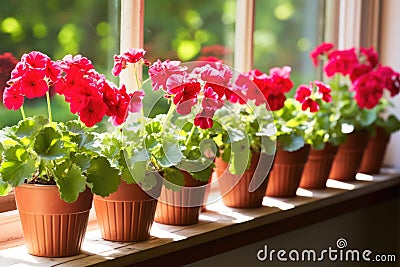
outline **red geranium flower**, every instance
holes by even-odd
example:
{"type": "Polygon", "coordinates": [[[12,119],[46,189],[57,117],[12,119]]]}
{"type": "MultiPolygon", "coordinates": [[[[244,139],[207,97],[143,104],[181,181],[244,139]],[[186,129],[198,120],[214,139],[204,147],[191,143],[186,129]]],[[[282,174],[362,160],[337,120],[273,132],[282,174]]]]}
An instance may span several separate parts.
{"type": "Polygon", "coordinates": [[[355,92],[355,98],[359,107],[364,108],[371,109],[377,105],[383,94],[382,79],[381,81],[380,77],[372,73],[371,75],[364,75],[355,81],[353,89],[355,92]]]}
{"type": "Polygon", "coordinates": [[[320,81],[314,81],[314,83],[317,87],[317,92],[321,94],[322,94],[322,100],[328,103],[332,101],[331,90],[330,86],[320,81]]]}
{"type": "Polygon", "coordinates": [[[20,87],[21,89],[20,82],[18,82],[4,90],[3,98],[3,102],[6,107],[6,108],[15,110],[19,109],[22,105],[24,101],[24,97],[21,92],[20,87]]]}
{"type": "Polygon", "coordinates": [[[318,66],[320,59],[319,57],[322,55],[326,54],[332,49],[334,45],[331,43],[322,43],[322,44],[318,46],[312,51],[311,50],[310,56],[313,62],[314,66],[318,66]]]}
{"type": "Polygon", "coordinates": [[[295,95],[295,99],[301,103],[302,103],[308,98],[311,96],[312,91],[309,87],[309,86],[303,84],[301,85],[300,85],[296,91],[295,95]]]}
{"type": "Polygon", "coordinates": [[[319,109],[319,107],[318,103],[314,100],[310,98],[307,98],[302,104],[302,110],[304,111],[308,109],[309,108],[311,113],[312,111],[313,113],[318,111],[319,109]]]}
{"type": "Polygon", "coordinates": [[[346,50],[337,50],[330,53],[328,57],[328,61],[324,68],[325,72],[328,77],[332,77],[335,73],[340,73],[344,75],[350,74],[352,72],[353,68],[359,64],[356,53],[354,48],[346,50]]]}
{"type": "Polygon", "coordinates": [[[197,114],[194,120],[194,125],[199,127],[202,129],[207,129],[212,128],[213,124],[212,116],[213,118],[215,111],[215,110],[208,108],[204,108],[201,112],[197,114]]]}
{"type": "Polygon", "coordinates": [[[107,107],[106,106],[103,102],[101,98],[97,97],[89,97],[88,96],[86,105],[80,110],[78,114],[80,118],[80,119],[87,127],[91,127],[102,120],[106,112],[107,107]]]}
{"type": "Polygon", "coordinates": [[[45,75],[45,71],[41,70],[33,69],[26,73],[21,79],[21,86],[22,92],[26,97],[31,99],[41,97],[45,95],[49,88],[47,83],[44,79],[45,75]]]}

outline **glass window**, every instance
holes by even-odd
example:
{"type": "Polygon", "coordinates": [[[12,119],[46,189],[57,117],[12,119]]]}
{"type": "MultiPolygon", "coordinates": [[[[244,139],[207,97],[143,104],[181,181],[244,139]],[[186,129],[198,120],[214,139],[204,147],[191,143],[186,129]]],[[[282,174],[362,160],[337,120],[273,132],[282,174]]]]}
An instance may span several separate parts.
{"type": "MultiPolygon", "coordinates": [[[[48,55],[54,60],[61,59],[67,54],[81,54],[89,58],[93,63],[98,71],[106,75],[110,80],[117,81],[111,76],[112,63],[112,55],[119,52],[119,16],[120,0],[49,0],[2,0],[0,4],[0,54],[11,52],[18,61],[23,54],[33,50],[38,50],[48,55]]],[[[19,112],[9,111],[0,105],[0,127],[16,123],[21,117],[19,112]]],[[[62,99],[55,97],[52,102],[55,120],[62,120],[70,118],[62,99]]],[[[24,106],[27,115],[42,114],[48,114],[41,110],[47,105],[40,103],[42,99],[27,102],[24,106]]],[[[1,84],[1,92],[4,88],[4,84],[1,84]]]]}
{"type": "Polygon", "coordinates": [[[297,85],[302,82],[312,79],[315,74],[315,70],[309,57],[309,52],[322,41],[323,27],[322,27],[324,11],[323,12],[324,0],[304,0],[300,1],[296,0],[270,0],[266,1],[256,1],[255,11],[254,40],[254,67],[267,72],[271,67],[288,65],[292,67],[292,72],[291,77],[297,85]]]}

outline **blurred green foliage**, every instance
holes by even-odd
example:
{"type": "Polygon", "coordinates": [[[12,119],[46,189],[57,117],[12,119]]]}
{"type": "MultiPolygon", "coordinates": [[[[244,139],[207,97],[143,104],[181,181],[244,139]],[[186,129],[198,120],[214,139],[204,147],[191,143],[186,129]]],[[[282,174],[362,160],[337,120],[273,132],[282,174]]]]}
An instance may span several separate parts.
{"type": "MultiPolygon", "coordinates": [[[[111,74],[112,63],[112,55],[119,52],[119,0],[5,0],[1,0],[0,5],[0,53],[12,52],[18,60],[23,54],[33,50],[38,50],[45,53],[55,60],[61,59],[67,54],[82,54],[90,59],[98,71],[106,75],[111,81],[118,82],[111,74]]],[[[53,117],[58,120],[68,120],[73,116],[60,96],[52,99],[53,117]]],[[[43,114],[47,116],[46,105],[44,99],[28,100],[24,106],[27,115],[43,114]]],[[[21,117],[20,111],[8,111],[3,107],[0,107],[0,127],[16,123],[21,117]]]]}
{"type": "MultiPolygon", "coordinates": [[[[18,58],[24,53],[34,50],[42,51],[55,59],[60,59],[67,54],[81,54],[91,59],[97,70],[116,83],[118,82],[111,74],[113,54],[119,53],[119,36],[120,0],[1,0],[0,5],[0,53],[11,52],[18,58]]],[[[191,61],[203,56],[215,56],[223,59],[226,64],[233,65],[236,0],[217,0],[209,1],[187,0],[145,0],[145,22],[144,34],[146,58],[152,62],[158,59],[164,59],[191,61]]],[[[316,75],[308,56],[310,49],[321,41],[321,7],[324,0],[257,0],[255,11],[254,44],[254,67],[266,72],[270,67],[288,65],[292,66],[292,77],[296,85],[307,81],[316,75]]],[[[12,124],[20,119],[20,113],[0,108],[0,127],[12,124]]],[[[59,120],[67,120],[71,115],[61,98],[52,102],[54,113],[60,113],[59,120]]],[[[42,113],[42,103],[38,101],[30,101],[25,107],[28,114],[42,113]]],[[[163,112],[167,104],[162,99],[159,112],[163,112]]],[[[157,95],[149,96],[144,103],[151,103],[157,95]]],[[[146,70],[144,70],[144,79],[147,79],[146,70]]]]}

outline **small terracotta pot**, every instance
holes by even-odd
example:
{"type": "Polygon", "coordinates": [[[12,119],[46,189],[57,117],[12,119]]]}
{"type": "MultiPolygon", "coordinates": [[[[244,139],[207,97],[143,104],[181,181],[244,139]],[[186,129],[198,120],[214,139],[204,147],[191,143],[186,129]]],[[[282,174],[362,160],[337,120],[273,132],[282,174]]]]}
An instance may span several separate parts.
{"type": "Polygon", "coordinates": [[[338,147],[333,145],[329,143],[326,143],[324,149],[318,150],[311,148],[309,154],[308,159],[304,167],[300,184],[300,188],[311,189],[321,189],[326,188],[326,182],[329,177],[330,170],[332,165],[335,154],[337,153],[338,147]]]}
{"type": "Polygon", "coordinates": [[[80,194],[77,200],[72,203],[67,203],[61,200],[57,185],[46,185],[24,184],[15,188],[15,197],[20,216],[23,234],[27,248],[29,254],[47,257],[62,257],[75,255],[80,253],[82,242],[85,234],[88,221],[89,212],[92,205],[93,195],[89,189],[80,194]]]}
{"type": "Polygon", "coordinates": [[[360,173],[371,174],[379,174],[385,154],[387,145],[390,139],[390,134],[386,132],[383,128],[379,127],[376,130],[376,135],[369,138],[360,166],[359,171],[360,173]]]}
{"type": "Polygon", "coordinates": [[[173,191],[162,186],[161,193],[157,206],[154,221],[158,223],[172,225],[187,225],[196,224],[199,218],[199,214],[204,201],[205,189],[206,182],[195,180],[189,173],[182,171],[185,178],[185,187],[183,187],[178,191],[173,191]],[[199,187],[195,190],[191,190],[186,187],[199,187]]]}
{"type": "Polygon", "coordinates": [[[218,184],[224,205],[236,208],[252,208],[261,207],[268,181],[270,169],[274,156],[268,156],[263,153],[260,159],[260,153],[253,153],[249,168],[241,175],[235,175],[229,172],[229,165],[219,157],[215,159],[215,166],[216,164],[215,172],[218,179],[218,184]],[[250,192],[253,189],[249,189],[252,179],[259,185],[254,191],[250,192]],[[260,161],[260,167],[256,170],[257,166],[260,161]]]}
{"type": "Polygon", "coordinates": [[[306,145],[298,150],[290,152],[282,150],[278,148],[273,166],[271,171],[266,193],[267,196],[278,197],[292,197],[296,196],[296,192],[299,185],[303,170],[309,154],[310,146],[306,145]]]}
{"type": "Polygon", "coordinates": [[[161,188],[161,184],[152,188],[150,193],[146,193],[138,184],[128,184],[122,180],[121,183],[117,191],[113,193],[109,196],[104,198],[96,195],[94,197],[94,203],[98,224],[102,234],[103,239],[114,241],[123,241],[127,242],[148,240],[150,236],[150,232],[154,217],[157,204],[157,198],[160,194],[161,188]]]}
{"type": "Polygon", "coordinates": [[[339,145],[338,150],[334,158],[329,176],[329,178],[336,180],[345,181],[350,181],[355,180],[356,175],[358,171],[369,137],[367,131],[358,131],[347,135],[347,138],[345,142],[339,145]]]}

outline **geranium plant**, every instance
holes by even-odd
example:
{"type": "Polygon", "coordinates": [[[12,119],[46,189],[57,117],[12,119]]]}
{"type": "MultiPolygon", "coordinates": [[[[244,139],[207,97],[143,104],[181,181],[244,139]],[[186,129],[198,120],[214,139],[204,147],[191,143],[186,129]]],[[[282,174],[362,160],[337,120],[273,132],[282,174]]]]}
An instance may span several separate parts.
{"type": "Polygon", "coordinates": [[[384,117],[384,113],[390,104],[390,97],[394,97],[399,93],[400,85],[400,74],[388,66],[382,66],[379,62],[379,57],[377,52],[372,48],[366,48],[362,47],[358,50],[354,48],[340,50],[334,48],[333,43],[323,43],[314,49],[310,55],[315,66],[318,66],[321,61],[323,62],[323,71],[331,86],[333,102],[336,103],[331,111],[335,115],[335,119],[342,127],[342,133],[348,133],[360,130],[375,130],[376,126],[380,126],[384,128],[390,133],[400,128],[400,124],[397,118],[392,115],[384,117]]]}
{"type": "Polygon", "coordinates": [[[2,156],[2,162],[0,166],[0,191],[2,195],[6,194],[12,186],[17,186],[23,183],[46,184],[57,185],[62,199],[68,202],[73,202],[77,199],[78,195],[89,187],[93,193],[102,196],[106,196],[115,191],[120,183],[120,170],[110,163],[110,159],[100,153],[96,143],[96,134],[93,126],[102,121],[104,116],[109,116],[114,125],[118,125],[124,122],[128,111],[137,111],[135,104],[141,104],[132,100],[136,95],[127,93],[124,87],[118,88],[102,75],[96,72],[90,60],[80,55],[75,56],[67,55],[61,60],[55,62],[46,55],[36,50],[23,55],[13,71],[3,96],[3,103],[9,109],[20,110],[23,118],[17,125],[0,130],[0,140],[2,156]],[[53,121],[52,117],[49,90],[53,86],[56,93],[63,96],[70,106],[70,111],[77,115],[79,119],[63,123],[53,121]],[[31,98],[47,97],[48,116],[25,117],[23,105],[25,98],[31,98]]]}
{"type": "MultiPolygon", "coordinates": [[[[313,149],[320,150],[324,148],[327,142],[336,146],[343,142],[344,135],[341,131],[341,126],[336,119],[334,114],[330,113],[333,106],[330,86],[316,79],[308,84],[301,84],[297,89],[294,97],[301,105],[301,109],[303,112],[301,116],[307,116],[308,118],[306,121],[307,126],[304,131],[305,142],[310,145],[313,149]]],[[[300,109],[299,104],[293,104],[295,108],[300,109]]]]}
{"type": "MultiPolygon", "coordinates": [[[[153,91],[162,91],[163,96],[169,100],[170,107],[167,114],[159,114],[153,118],[143,113],[141,118],[133,122],[124,125],[121,141],[118,141],[118,133],[110,139],[109,135],[101,142],[113,142],[114,152],[109,151],[119,167],[123,169],[123,179],[128,182],[139,182],[142,186],[149,188],[155,185],[155,180],[145,179],[145,171],[159,171],[170,183],[166,183],[166,187],[177,188],[173,185],[183,186],[184,182],[183,170],[191,174],[194,179],[205,182],[210,178],[213,165],[212,161],[204,154],[200,143],[209,137],[209,130],[214,124],[213,118],[215,111],[222,106],[222,99],[226,96],[220,83],[229,73],[226,69],[217,67],[217,65],[205,63],[183,64],[178,61],[158,60],[152,64],[144,59],[145,50],[133,48],[122,54],[115,56],[113,74],[118,76],[123,69],[130,69],[139,89],[150,85],[153,91]],[[144,64],[149,66],[149,80],[141,82],[137,74],[138,69],[144,64]]],[[[139,90],[140,94],[144,98],[143,90],[139,90]]],[[[106,155],[106,150],[101,152],[106,155]]]]}

